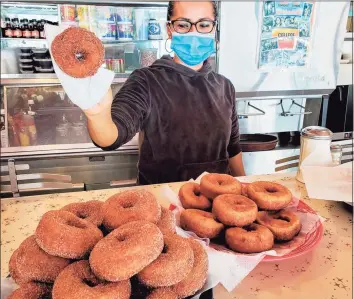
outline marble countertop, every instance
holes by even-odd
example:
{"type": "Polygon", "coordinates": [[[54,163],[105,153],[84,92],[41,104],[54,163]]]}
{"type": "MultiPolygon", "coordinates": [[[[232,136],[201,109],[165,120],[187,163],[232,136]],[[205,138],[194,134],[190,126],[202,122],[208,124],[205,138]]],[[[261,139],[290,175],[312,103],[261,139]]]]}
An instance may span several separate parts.
{"type": "MultiPolygon", "coordinates": [[[[279,182],[289,188],[295,196],[301,199],[326,219],[324,223],[324,235],[319,245],[311,252],[303,256],[285,261],[260,263],[230,294],[220,285],[215,288],[214,293],[215,299],[265,299],[281,298],[294,299],[300,298],[323,299],[339,299],[352,298],[352,283],[353,279],[352,272],[353,257],[352,246],[352,235],[353,215],[350,207],[343,203],[338,202],[310,199],[307,195],[304,185],[297,182],[293,173],[253,176],[238,178],[245,183],[259,180],[265,180],[279,182]]],[[[8,199],[1,199],[1,278],[8,276],[8,262],[12,253],[26,237],[33,234],[40,218],[46,211],[60,208],[69,203],[92,200],[103,200],[123,189],[109,189],[102,190],[60,194],[56,194],[8,199]]],[[[159,193],[159,185],[143,186],[156,195],[162,204],[167,206],[159,193]]],[[[168,185],[177,192],[181,183],[173,183],[168,185]]]]}

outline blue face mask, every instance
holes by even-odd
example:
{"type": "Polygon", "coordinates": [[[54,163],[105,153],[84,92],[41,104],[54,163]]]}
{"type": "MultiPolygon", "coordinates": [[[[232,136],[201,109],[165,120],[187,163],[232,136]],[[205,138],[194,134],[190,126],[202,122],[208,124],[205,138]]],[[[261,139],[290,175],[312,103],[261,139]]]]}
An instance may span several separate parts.
{"type": "Polygon", "coordinates": [[[171,48],[175,53],[186,65],[193,66],[197,65],[203,62],[211,55],[216,52],[215,41],[215,34],[204,34],[196,33],[192,32],[184,34],[173,32],[172,35],[171,48]]]}

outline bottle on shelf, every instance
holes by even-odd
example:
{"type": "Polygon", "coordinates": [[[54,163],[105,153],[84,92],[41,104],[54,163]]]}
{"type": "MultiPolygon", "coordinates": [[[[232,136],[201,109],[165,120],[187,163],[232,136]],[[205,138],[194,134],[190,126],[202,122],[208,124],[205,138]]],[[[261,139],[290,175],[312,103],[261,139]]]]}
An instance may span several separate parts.
{"type": "Polygon", "coordinates": [[[45,33],[44,27],[46,23],[47,22],[43,19],[41,19],[39,23],[40,24],[40,28],[39,31],[40,37],[41,39],[45,39],[46,38],[45,33]]]}
{"type": "Polygon", "coordinates": [[[13,37],[17,38],[21,38],[22,36],[22,32],[20,28],[20,26],[19,19],[17,18],[13,18],[12,20],[13,36],[13,37]]]}
{"type": "Polygon", "coordinates": [[[12,38],[13,36],[13,32],[11,19],[7,17],[8,18],[5,18],[6,25],[5,32],[5,37],[8,38],[12,38]]]}
{"type": "Polygon", "coordinates": [[[6,28],[6,18],[2,17],[1,18],[1,37],[7,37],[5,36],[6,28]]]}
{"type": "Polygon", "coordinates": [[[24,38],[31,38],[31,31],[29,30],[29,26],[28,19],[23,19],[23,29],[22,34],[24,38]]]}
{"type": "Polygon", "coordinates": [[[29,33],[30,31],[29,38],[32,38],[33,27],[33,23],[32,20],[29,20],[28,25],[29,33]]]}
{"type": "Polygon", "coordinates": [[[41,36],[40,35],[37,24],[37,20],[33,19],[32,18],[33,27],[33,31],[31,33],[31,37],[35,39],[37,39],[41,36]]]}

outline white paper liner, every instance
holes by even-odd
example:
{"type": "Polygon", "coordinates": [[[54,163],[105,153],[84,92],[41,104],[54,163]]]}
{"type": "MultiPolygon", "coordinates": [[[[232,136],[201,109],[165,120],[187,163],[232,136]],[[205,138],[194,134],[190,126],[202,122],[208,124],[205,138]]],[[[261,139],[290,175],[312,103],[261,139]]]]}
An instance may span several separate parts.
{"type": "Polygon", "coordinates": [[[352,192],[353,188],[353,165],[351,161],[335,167],[332,163],[320,163],[323,165],[319,165],[318,161],[322,153],[320,149],[313,152],[307,157],[304,160],[301,165],[301,170],[305,185],[306,185],[307,192],[310,198],[347,202],[352,203],[353,201],[353,196],[352,192]]]}
{"type": "MultiPolygon", "coordinates": [[[[111,85],[114,78],[114,72],[113,72],[102,67],[100,67],[95,75],[84,78],[73,78],[62,71],[56,63],[54,57],[52,56],[53,67],[60,82],[71,101],[82,109],[87,109],[92,107],[98,103],[104,97],[111,85]]],[[[55,37],[69,27],[64,25],[58,26],[49,25],[45,25],[46,38],[51,55],[51,45],[55,37]]]]}
{"type": "MultiPolygon", "coordinates": [[[[307,236],[315,231],[323,220],[325,219],[316,214],[302,212],[297,210],[299,200],[293,197],[293,200],[286,209],[290,209],[301,219],[302,227],[298,236],[291,241],[281,244],[275,244],[273,249],[265,252],[254,254],[242,254],[234,252],[221,245],[211,244],[209,239],[202,239],[192,232],[185,231],[179,227],[177,229],[177,233],[182,236],[196,239],[205,243],[209,259],[209,271],[208,282],[200,292],[203,292],[220,283],[230,292],[258,265],[266,255],[275,256],[282,256],[287,254],[297,248],[305,242],[307,236]]],[[[165,185],[161,187],[161,194],[175,207],[173,211],[176,217],[177,226],[179,226],[179,217],[183,208],[177,194],[169,186],[165,185]]],[[[200,182],[201,177],[207,173],[203,173],[195,182],[200,182]]]]}

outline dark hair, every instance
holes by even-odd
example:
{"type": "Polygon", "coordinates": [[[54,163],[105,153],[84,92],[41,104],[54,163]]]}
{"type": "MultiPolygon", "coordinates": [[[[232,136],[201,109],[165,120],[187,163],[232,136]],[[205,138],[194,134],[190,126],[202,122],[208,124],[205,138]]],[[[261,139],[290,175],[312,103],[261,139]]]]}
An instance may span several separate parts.
{"type": "MultiPolygon", "coordinates": [[[[173,14],[174,5],[176,1],[169,1],[168,6],[167,19],[169,22],[173,14]]],[[[218,16],[218,5],[217,1],[211,0],[210,2],[212,3],[213,7],[215,20],[217,20],[218,16]]]]}

